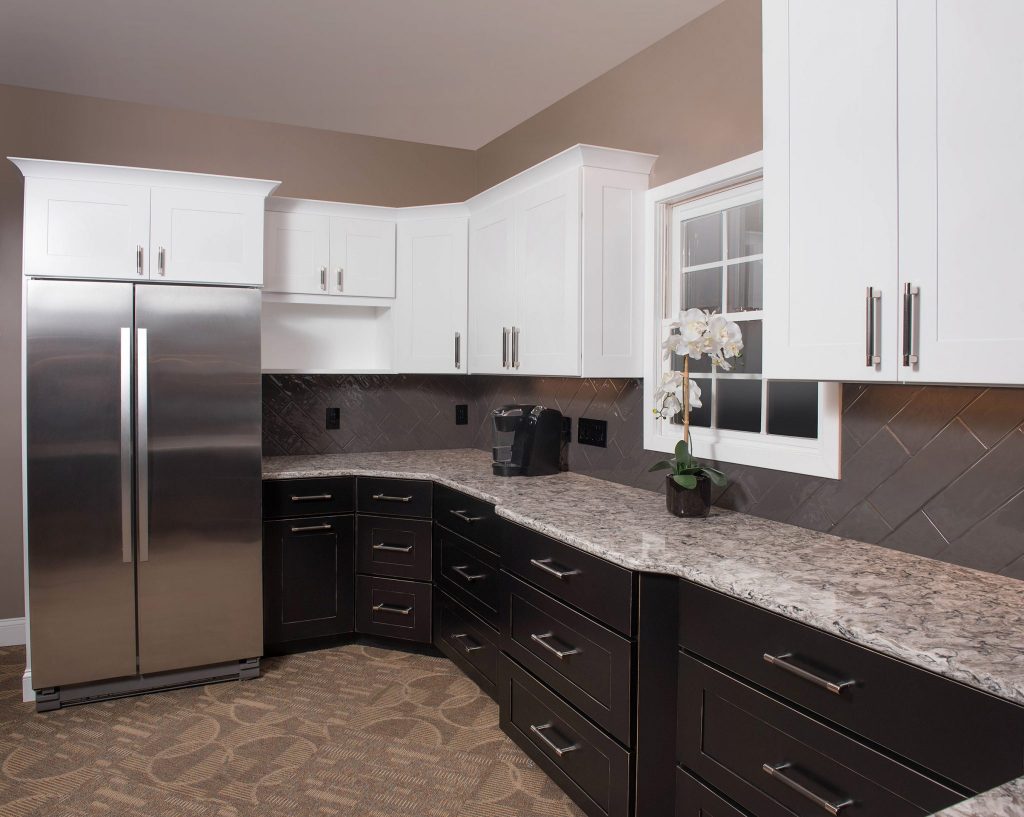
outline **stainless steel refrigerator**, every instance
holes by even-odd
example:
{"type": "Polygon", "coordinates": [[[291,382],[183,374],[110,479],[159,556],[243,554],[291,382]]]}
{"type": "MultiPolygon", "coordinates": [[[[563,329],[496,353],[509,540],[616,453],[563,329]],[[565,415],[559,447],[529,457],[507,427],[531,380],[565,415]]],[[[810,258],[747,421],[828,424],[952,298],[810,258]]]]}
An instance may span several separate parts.
{"type": "Polygon", "coordinates": [[[101,697],[213,680],[256,676],[262,648],[260,505],[261,501],[260,296],[255,289],[36,279],[26,281],[26,479],[31,677],[39,710],[101,697]]]}

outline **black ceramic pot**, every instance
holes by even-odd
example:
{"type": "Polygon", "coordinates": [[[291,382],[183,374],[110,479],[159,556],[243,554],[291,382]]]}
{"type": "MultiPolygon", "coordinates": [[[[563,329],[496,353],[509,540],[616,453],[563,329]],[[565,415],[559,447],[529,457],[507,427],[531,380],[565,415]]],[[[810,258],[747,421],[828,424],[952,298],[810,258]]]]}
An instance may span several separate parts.
{"type": "Polygon", "coordinates": [[[668,512],[679,517],[698,518],[706,518],[709,514],[711,506],[711,482],[706,476],[700,475],[696,477],[697,481],[696,487],[692,489],[686,489],[679,485],[673,480],[672,475],[668,475],[666,479],[666,504],[668,512]]]}

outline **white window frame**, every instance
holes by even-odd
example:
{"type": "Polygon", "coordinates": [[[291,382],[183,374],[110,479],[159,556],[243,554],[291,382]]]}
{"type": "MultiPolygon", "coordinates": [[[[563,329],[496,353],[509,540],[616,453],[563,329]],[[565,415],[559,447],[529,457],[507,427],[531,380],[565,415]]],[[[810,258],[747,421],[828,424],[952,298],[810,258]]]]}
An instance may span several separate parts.
{"type": "MultiPolygon", "coordinates": [[[[673,223],[672,209],[675,205],[759,181],[763,175],[763,152],[758,152],[649,190],[646,199],[644,359],[644,449],[670,453],[682,436],[682,426],[656,417],[653,410],[653,394],[662,372],[662,342],[665,289],[662,273],[672,261],[673,239],[668,227],[673,223]]],[[[760,432],[746,432],[690,426],[692,453],[700,458],[836,479],[840,476],[841,448],[841,384],[821,382],[818,395],[818,437],[814,439],[768,435],[765,420],[766,401],[762,401],[762,428],[760,432]]],[[[742,319],[771,320],[771,315],[760,311],[742,313],[742,319]]],[[[711,212],[731,206],[732,202],[722,202],[710,208],[711,212]]],[[[668,314],[678,314],[678,303],[668,314]]],[[[669,289],[676,294],[674,282],[669,289]]]]}

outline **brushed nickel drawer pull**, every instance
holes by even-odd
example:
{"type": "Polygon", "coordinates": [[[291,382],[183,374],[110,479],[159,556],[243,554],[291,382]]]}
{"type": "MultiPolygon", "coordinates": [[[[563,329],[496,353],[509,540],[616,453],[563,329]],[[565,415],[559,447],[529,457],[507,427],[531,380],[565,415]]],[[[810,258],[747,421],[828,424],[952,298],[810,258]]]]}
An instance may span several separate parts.
{"type": "Polygon", "coordinates": [[[407,606],[403,607],[398,605],[384,603],[373,605],[372,610],[376,612],[381,612],[392,613],[407,616],[412,614],[413,610],[413,606],[407,606]]]}
{"type": "Polygon", "coordinates": [[[553,561],[550,557],[543,559],[530,559],[530,563],[534,566],[552,575],[561,580],[564,580],[571,576],[578,575],[581,571],[577,569],[561,570],[551,566],[553,561]]]}
{"type": "Polygon", "coordinates": [[[844,688],[855,685],[855,680],[849,680],[838,682],[830,681],[790,663],[793,653],[787,653],[776,655],[765,653],[763,657],[764,661],[783,670],[812,683],[834,694],[841,694],[844,688]]]}
{"type": "Polygon", "coordinates": [[[455,565],[450,568],[467,582],[470,583],[487,578],[487,574],[474,574],[469,572],[469,565],[455,565]]]}
{"type": "Polygon", "coordinates": [[[463,521],[469,523],[473,523],[484,520],[486,517],[478,516],[479,517],[469,516],[467,511],[463,510],[450,510],[450,513],[463,521]]]}
{"type": "Polygon", "coordinates": [[[304,526],[295,526],[291,527],[291,532],[293,533],[317,531],[321,531],[332,530],[334,525],[325,523],[323,524],[304,526]]]}
{"type": "Polygon", "coordinates": [[[393,552],[410,553],[413,549],[413,545],[395,545],[382,542],[371,545],[373,550],[393,552]]]}
{"type": "Polygon", "coordinates": [[[463,649],[466,653],[471,653],[478,650],[483,649],[483,645],[477,643],[465,633],[455,633],[450,636],[450,638],[462,643],[463,649]]]}
{"type": "Polygon", "coordinates": [[[406,503],[411,501],[413,498],[411,495],[407,496],[392,496],[381,493],[372,495],[372,499],[377,501],[398,502],[406,503]]]}
{"type": "Polygon", "coordinates": [[[291,496],[291,500],[294,502],[323,501],[332,500],[332,494],[320,494],[318,495],[295,495],[291,496]]]}
{"type": "Polygon", "coordinates": [[[790,763],[771,765],[766,763],[762,765],[763,771],[789,788],[835,817],[839,816],[843,808],[851,805],[855,802],[850,798],[835,802],[826,799],[816,794],[783,773],[783,771],[792,767],[790,763]]]}
{"type": "Polygon", "coordinates": [[[569,656],[578,654],[582,651],[579,648],[571,647],[565,650],[560,650],[548,643],[547,639],[554,637],[553,632],[548,632],[543,634],[532,633],[530,638],[554,655],[560,660],[563,660],[569,656]]]}
{"type": "Polygon", "coordinates": [[[553,730],[553,723],[547,723],[540,725],[530,725],[530,731],[537,735],[558,757],[562,757],[567,754],[579,749],[579,745],[574,743],[566,746],[559,746],[550,739],[545,733],[549,730],[553,730]]]}

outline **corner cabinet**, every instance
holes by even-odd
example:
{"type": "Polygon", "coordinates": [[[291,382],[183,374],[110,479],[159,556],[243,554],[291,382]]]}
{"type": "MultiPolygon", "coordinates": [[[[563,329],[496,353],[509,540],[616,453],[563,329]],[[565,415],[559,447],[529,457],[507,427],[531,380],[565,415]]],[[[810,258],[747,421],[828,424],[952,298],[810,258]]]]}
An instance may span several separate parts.
{"type": "Polygon", "coordinates": [[[607,377],[641,377],[643,197],[655,156],[588,146],[575,146],[469,200],[469,370],[474,373],[607,377]]]}
{"type": "Polygon", "coordinates": [[[764,373],[769,378],[856,381],[905,381],[1012,385],[1024,382],[1024,278],[1012,272],[1013,236],[1024,215],[1024,185],[1015,169],[1024,137],[1024,109],[1011,79],[1024,75],[1024,57],[1014,35],[1024,28],[1024,6],[1015,0],[994,0],[981,4],[959,0],[763,0],[765,159],[765,307],[774,317],[765,327],[764,373]]]}
{"type": "Polygon", "coordinates": [[[168,171],[14,158],[25,179],[24,275],[35,277],[85,278],[247,286],[260,286],[263,282],[263,214],[265,197],[276,188],[279,182],[168,171]]]}

